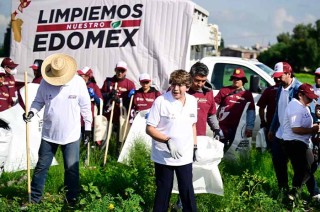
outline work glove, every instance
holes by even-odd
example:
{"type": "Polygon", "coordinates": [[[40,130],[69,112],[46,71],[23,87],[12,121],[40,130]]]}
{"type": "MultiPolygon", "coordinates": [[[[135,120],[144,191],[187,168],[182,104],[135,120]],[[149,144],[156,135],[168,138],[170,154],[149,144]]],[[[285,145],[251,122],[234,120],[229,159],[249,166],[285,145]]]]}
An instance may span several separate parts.
{"type": "Polygon", "coordinates": [[[197,161],[196,155],[197,149],[197,144],[194,144],[193,155],[193,162],[197,161]]]}
{"type": "Polygon", "coordinates": [[[118,103],[119,105],[120,101],[120,100],[117,94],[117,90],[112,90],[110,94],[111,98],[110,99],[116,103],[118,103]]]}
{"type": "Polygon", "coordinates": [[[171,139],[170,139],[167,141],[167,145],[171,155],[174,159],[178,159],[183,156],[182,155],[181,153],[180,153],[175,145],[171,139]]]}
{"type": "Polygon", "coordinates": [[[93,88],[88,87],[89,96],[92,98],[95,96],[95,92],[94,92],[93,88]]]}
{"type": "Polygon", "coordinates": [[[128,97],[131,98],[131,96],[135,94],[135,89],[131,89],[129,93],[128,92],[128,97]]]}
{"type": "Polygon", "coordinates": [[[220,140],[220,129],[214,129],[213,134],[213,138],[217,140],[220,140]]]}
{"type": "Polygon", "coordinates": [[[84,133],[84,145],[86,145],[90,142],[91,138],[91,131],[85,130],[84,133]]]}
{"type": "Polygon", "coordinates": [[[35,114],[31,111],[29,111],[27,116],[25,112],[23,115],[23,119],[26,123],[31,121],[31,119],[34,115],[35,114]]]}

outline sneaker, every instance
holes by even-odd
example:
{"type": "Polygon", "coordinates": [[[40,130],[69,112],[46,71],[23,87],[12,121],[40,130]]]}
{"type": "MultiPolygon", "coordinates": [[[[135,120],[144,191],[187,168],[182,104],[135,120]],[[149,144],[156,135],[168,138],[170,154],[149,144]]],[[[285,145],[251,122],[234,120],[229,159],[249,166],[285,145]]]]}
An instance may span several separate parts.
{"type": "Polygon", "coordinates": [[[26,211],[28,208],[29,207],[34,204],[37,204],[33,201],[32,200],[29,204],[29,202],[25,203],[22,204],[20,208],[21,211],[26,211]]]}
{"type": "Polygon", "coordinates": [[[320,203],[320,194],[319,194],[312,196],[312,200],[316,202],[320,203]]]}

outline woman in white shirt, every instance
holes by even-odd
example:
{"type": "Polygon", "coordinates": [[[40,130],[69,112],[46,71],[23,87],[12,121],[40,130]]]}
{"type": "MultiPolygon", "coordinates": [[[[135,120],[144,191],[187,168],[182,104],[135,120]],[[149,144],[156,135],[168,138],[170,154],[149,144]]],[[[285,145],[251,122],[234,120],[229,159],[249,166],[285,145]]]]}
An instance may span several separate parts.
{"type": "Polygon", "coordinates": [[[292,165],[294,171],[294,175],[292,181],[292,188],[289,194],[289,199],[294,200],[295,197],[297,197],[298,191],[302,186],[303,182],[310,173],[310,167],[307,158],[307,150],[310,144],[310,139],[313,134],[319,132],[319,127],[317,124],[313,124],[313,120],[310,111],[309,107],[308,107],[313,100],[319,98],[314,92],[313,87],[307,83],[303,83],[299,87],[297,96],[289,103],[285,111],[284,120],[284,129],[283,133],[284,147],[287,153],[292,165]]]}
{"type": "Polygon", "coordinates": [[[156,185],[157,187],[155,198],[153,211],[167,211],[169,206],[169,202],[173,184],[174,171],[176,174],[178,183],[179,193],[184,211],[197,211],[192,181],[192,167],[194,148],[196,144],[197,101],[195,97],[186,93],[191,85],[191,77],[189,73],[183,70],[178,70],[171,73],[170,78],[171,89],[167,92],[155,100],[148,115],[146,131],[152,138],[152,151],[151,158],[155,164],[156,185]]]}

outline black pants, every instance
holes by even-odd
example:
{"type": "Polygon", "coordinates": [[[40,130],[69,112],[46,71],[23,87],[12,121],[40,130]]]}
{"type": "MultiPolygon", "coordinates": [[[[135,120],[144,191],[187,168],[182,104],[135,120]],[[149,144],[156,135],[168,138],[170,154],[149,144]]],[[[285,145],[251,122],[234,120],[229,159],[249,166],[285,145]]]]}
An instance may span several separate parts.
{"type": "Polygon", "coordinates": [[[291,162],[294,172],[294,174],[292,182],[292,186],[295,188],[300,188],[302,185],[304,179],[307,174],[310,174],[310,168],[308,163],[306,154],[308,146],[304,143],[301,141],[295,140],[292,140],[288,141],[284,141],[284,143],[285,149],[291,162]]]}
{"type": "Polygon", "coordinates": [[[167,212],[169,207],[170,198],[173,186],[174,172],[176,173],[178,184],[179,193],[182,203],[183,211],[188,211],[193,212],[197,211],[195,198],[193,186],[192,181],[192,163],[180,166],[172,166],[155,163],[155,167],[156,185],[157,186],[155,198],[153,212],[167,212]]]}
{"type": "Polygon", "coordinates": [[[276,137],[275,137],[273,141],[272,142],[272,146],[271,150],[272,154],[272,159],[276,175],[278,183],[278,187],[281,189],[285,189],[287,190],[289,189],[288,182],[288,156],[284,148],[283,140],[276,137]]]}

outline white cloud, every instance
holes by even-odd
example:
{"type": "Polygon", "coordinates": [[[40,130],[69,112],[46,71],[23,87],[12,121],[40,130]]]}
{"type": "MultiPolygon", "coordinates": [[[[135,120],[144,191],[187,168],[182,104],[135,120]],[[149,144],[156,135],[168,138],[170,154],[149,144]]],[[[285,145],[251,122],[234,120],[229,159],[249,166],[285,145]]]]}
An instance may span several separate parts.
{"type": "Polygon", "coordinates": [[[284,28],[288,28],[286,26],[289,22],[290,26],[291,24],[295,24],[295,18],[287,13],[287,12],[284,8],[280,8],[275,11],[274,20],[273,18],[274,25],[276,29],[276,30],[283,31],[284,28]]]}

